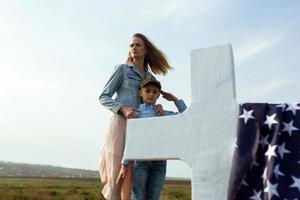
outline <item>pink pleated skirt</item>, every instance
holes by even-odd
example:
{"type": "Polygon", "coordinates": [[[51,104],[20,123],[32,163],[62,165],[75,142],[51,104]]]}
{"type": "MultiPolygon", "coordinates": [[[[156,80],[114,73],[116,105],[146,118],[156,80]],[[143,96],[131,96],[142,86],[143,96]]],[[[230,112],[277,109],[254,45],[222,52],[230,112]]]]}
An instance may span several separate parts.
{"type": "Polygon", "coordinates": [[[125,178],[117,184],[116,182],[121,166],[121,162],[123,154],[125,143],[125,139],[127,123],[127,120],[123,117],[119,115],[113,115],[109,123],[105,138],[101,148],[100,157],[99,169],[100,177],[101,181],[104,185],[102,192],[105,199],[110,200],[130,200],[131,186],[131,166],[128,166],[128,169],[125,178]]]}

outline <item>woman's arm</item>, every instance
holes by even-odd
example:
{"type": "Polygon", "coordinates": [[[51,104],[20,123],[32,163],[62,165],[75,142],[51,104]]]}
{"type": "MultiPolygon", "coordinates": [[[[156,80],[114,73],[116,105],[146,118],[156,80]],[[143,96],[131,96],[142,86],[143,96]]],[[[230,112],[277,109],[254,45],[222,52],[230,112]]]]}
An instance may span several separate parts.
{"type": "Polygon", "coordinates": [[[119,102],[116,102],[112,97],[114,94],[119,88],[122,83],[123,79],[123,65],[117,65],[114,70],[111,76],[105,86],[99,98],[101,104],[110,110],[114,113],[117,114],[120,109],[123,105],[119,102]]]}

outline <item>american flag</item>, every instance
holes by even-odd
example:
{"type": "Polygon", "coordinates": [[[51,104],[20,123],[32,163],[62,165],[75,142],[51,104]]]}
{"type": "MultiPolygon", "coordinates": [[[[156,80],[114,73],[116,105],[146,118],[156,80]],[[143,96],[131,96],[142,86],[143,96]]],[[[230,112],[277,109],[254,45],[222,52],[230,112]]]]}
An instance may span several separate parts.
{"type": "Polygon", "coordinates": [[[238,118],[237,135],[231,170],[228,192],[228,200],[300,200],[300,107],[298,103],[285,104],[249,103],[240,104],[240,113],[238,118]]]}

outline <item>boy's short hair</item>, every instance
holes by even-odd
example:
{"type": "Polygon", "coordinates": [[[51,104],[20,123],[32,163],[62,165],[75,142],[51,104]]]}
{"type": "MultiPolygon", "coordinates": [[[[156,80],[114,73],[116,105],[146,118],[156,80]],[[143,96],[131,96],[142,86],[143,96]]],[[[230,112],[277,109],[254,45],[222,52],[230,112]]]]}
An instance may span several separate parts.
{"type": "Polygon", "coordinates": [[[161,85],[159,81],[155,80],[146,79],[142,81],[139,87],[140,90],[141,88],[146,86],[147,85],[152,84],[158,87],[160,91],[161,89],[161,85]]]}

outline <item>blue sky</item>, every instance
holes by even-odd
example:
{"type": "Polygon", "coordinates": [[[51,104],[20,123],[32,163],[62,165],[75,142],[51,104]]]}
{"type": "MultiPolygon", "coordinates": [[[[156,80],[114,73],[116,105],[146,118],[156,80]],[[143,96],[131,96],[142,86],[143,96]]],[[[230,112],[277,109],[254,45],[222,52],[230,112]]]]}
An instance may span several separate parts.
{"type": "MultiPolygon", "coordinates": [[[[292,102],[300,100],[300,82],[298,78],[300,71],[300,26],[299,1],[251,1],[217,0],[205,1],[201,0],[145,1],[91,1],[59,0],[49,1],[2,1],[0,3],[0,153],[0,160],[48,164],[77,168],[97,169],[99,149],[103,139],[107,123],[111,113],[99,104],[98,97],[114,66],[123,62],[127,54],[128,43],[133,33],[140,32],[148,36],[167,56],[174,69],[166,77],[158,76],[164,89],[173,93],[190,104],[190,49],[206,47],[230,43],[234,49],[237,96],[238,102],[292,102]]],[[[170,176],[189,176],[189,169],[181,162],[171,162],[168,172],[170,176]]],[[[173,105],[161,100],[166,109],[175,109],[173,105]]]]}

